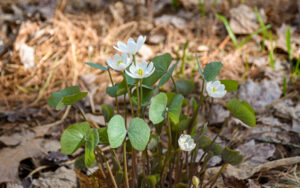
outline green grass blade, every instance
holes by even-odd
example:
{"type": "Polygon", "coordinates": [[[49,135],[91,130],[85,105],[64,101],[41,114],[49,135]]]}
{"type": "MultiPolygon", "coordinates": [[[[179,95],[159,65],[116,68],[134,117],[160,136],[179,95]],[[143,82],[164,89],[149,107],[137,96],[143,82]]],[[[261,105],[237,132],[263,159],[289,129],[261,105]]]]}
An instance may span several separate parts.
{"type": "MultiPolygon", "coordinates": [[[[257,19],[261,27],[265,27],[265,25],[258,11],[257,7],[254,8],[257,19]]],[[[265,49],[265,40],[268,36],[267,30],[264,30],[263,33],[262,49],[263,52],[265,49]]]]}
{"type": "Polygon", "coordinates": [[[216,14],[216,17],[220,19],[223,23],[225,26],[228,33],[231,38],[232,42],[233,42],[235,47],[237,47],[237,40],[235,35],[231,29],[231,28],[227,19],[223,16],[219,14],[216,14]]]}
{"type": "Polygon", "coordinates": [[[267,25],[255,31],[246,37],[237,47],[237,49],[240,48],[250,40],[257,34],[258,34],[272,27],[271,26],[270,24],[268,25],[267,25]]]}
{"type": "Polygon", "coordinates": [[[293,54],[291,46],[291,38],[290,27],[288,27],[286,33],[286,43],[287,47],[286,45],[287,49],[289,58],[290,63],[291,62],[293,58],[293,54]]]}
{"type": "Polygon", "coordinates": [[[183,50],[182,61],[180,70],[180,74],[183,75],[184,70],[185,66],[186,52],[186,51],[188,47],[189,41],[187,41],[184,46],[183,50]]]}

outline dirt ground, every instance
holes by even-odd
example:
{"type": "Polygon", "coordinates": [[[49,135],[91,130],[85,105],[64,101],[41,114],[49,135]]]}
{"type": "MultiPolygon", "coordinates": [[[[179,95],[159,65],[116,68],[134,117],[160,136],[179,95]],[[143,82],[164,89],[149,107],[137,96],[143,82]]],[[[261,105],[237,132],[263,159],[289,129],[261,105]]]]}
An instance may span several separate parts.
{"type": "MultiPolygon", "coordinates": [[[[213,61],[221,61],[224,65],[219,78],[237,80],[240,86],[238,91],[214,102],[209,127],[212,137],[229,113],[224,107],[226,99],[237,96],[249,102],[255,108],[257,119],[257,127],[251,129],[234,119],[222,134],[218,142],[222,144],[228,144],[245,155],[245,161],[237,167],[229,166],[217,183],[216,187],[300,187],[300,87],[299,76],[295,76],[290,70],[290,63],[295,67],[300,56],[300,0],[256,0],[206,1],[200,8],[197,0],[178,0],[178,7],[169,0],[138,1],[132,0],[117,1],[99,0],[79,0],[7,1],[0,1],[0,143],[0,187],[76,187],[80,181],[88,185],[88,176],[73,170],[74,159],[80,152],[71,156],[61,155],[59,139],[64,128],[80,119],[80,115],[72,107],[57,111],[47,106],[47,100],[51,93],[72,85],[79,85],[81,89],[90,93],[80,104],[88,114],[89,120],[100,126],[105,124],[100,108],[101,104],[114,104],[114,99],[105,94],[105,88],[110,85],[107,73],[88,67],[84,62],[94,62],[106,66],[106,59],[116,53],[112,47],[119,40],[124,41],[131,37],[135,38],[139,35],[147,36],[146,44],[140,51],[137,58],[149,60],[162,53],[170,53],[175,61],[182,58],[184,45],[188,42],[185,58],[186,62],[184,77],[195,81],[196,87],[193,95],[199,94],[199,77],[195,56],[198,56],[202,66],[213,61]],[[273,25],[268,31],[273,33],[274,43],[260,33],[254,37],[239,49],[235,49],[223,23],[214,14],[222,14],[230,21],[230,25],[239,43],[249,34],[260,28],[253,7],[257,8],[265,24],[273,25]],[[292,57],[290,61],[286,42],[287,27],[291,29],[292,57]],[[274,48],[274,68],[270,67],[269,51],[274,48]],[[264,39],[265,49],[261,48],[264,39]],[[288,85],[285,90],[284,79],[288,85]]],[[[218,170],[221,159],[216,157],[210,163],[209,176],[218,170]]],[[[122,79],[121,75],[113,72],[116,83],[122,79]]],[[[203,107],[202,114],[207,113],[203,107]]]]}

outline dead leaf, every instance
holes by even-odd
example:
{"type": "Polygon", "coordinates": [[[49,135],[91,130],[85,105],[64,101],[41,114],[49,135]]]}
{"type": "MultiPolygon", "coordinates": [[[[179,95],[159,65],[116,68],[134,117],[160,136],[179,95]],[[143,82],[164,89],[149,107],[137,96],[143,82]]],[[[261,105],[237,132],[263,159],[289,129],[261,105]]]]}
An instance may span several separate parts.
{"type": "MultiPolygon", "coordinates": [[[[232,176],[240,180],[244,180],[249,178],[253,176],[256,173],[263,171],[267,171],[271,169],[276,168],[283,166],[288,166],[300,163],[300,156],[296,156],[298,157],[293,157],[275,160],[264,164],[251,166],[249,163],[242,163],[239,167],[231,166],[233,165],[228,165],[224,172],[224,176],[228,177],[232,176]]],[[[211,168],[207,169],[206,174],[209,178],[210,177],[215,174],[219,171],[220,167],[213,167],[215,168],[211,168]]]]}
{"type": "MultiPolygon", "coordinates": [[[[11,148],[7,147],[0,150],[0,160],[4,165],[0,165],[0,182],[11,182],[15,183],[19,181],[18,174],[18,170],[19,164],[23,159],[32,157],[36,157],[49,151],[57,151],[60,147],[59,141],[55,140],[42,139],[41,137],[48,132],[49,128],[50,128],[55,124],[48,124],[50,125],[40,126],[35,128],[31,131],[27,130],[22,132],[11,135],[12,138],[17,138],[19,145],[11,148]]],[[[18,143],[12,141],[6,137],[1,139],[8,145],[18,143]]]]}
{"type": "Polygon", "coordinates": [[[270,104],[280,98],[282,92],[278,84],[274,81],[265,79],[258,83],[255,82],[250,79],[248,79],[245,83],[241,85],[238,92],[239,92],[239,98],[240,98],[248,102],[253,107],[256,112],[261,112],[265,110],[265,106],[270,104]]]}
{"type": "Polygon", "coordinates": [[[68,169],[65,167],[59,167],[55,172],[51,172],[43,173],[40,175],[42,176],[37,179],[32,180],[32,184],[33,186],[42,187],[52,187],[61,188],[72,187],[76,187],[76,174],[73,169],[68,169]]]}
{"type": "Polygon", "coordinates": [[[268,162],[268,158],[272,157],[274,154],[276,150],[276,148],[273,144],[263,143],[256,144],[254,140],[252,140],[240,146],[236,149],[239,151],[244,155],[244,158],[245,160],[254,164],[261,164],[267,162],[268,162]]]}
{"type": "MultiPolygon", "coordinates": [[[[260,28],[260,26],[257,20],[256,14],[255,14],[254,10],[246,5],[242,4],[235,8],[231,9],[230,12],[231,18],[229,23],[231,28],[234,33],[239,34],[249,34],[255,31],[260,28]]],[[[266,20],[267,22],[267,18],[263,9],[260,9],[259,12],[260,15],[265,24],[266,20]]]]}

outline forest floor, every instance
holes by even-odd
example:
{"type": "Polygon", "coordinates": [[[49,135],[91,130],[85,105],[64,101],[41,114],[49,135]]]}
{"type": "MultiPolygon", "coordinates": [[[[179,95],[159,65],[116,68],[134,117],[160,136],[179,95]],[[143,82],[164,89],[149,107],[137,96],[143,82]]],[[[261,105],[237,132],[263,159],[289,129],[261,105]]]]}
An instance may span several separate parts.
{"type": "MultiPolygon", "coordinates": [[[[236,167],[230,166],[218,180],[216,187],[300,187],[300,78],[291,71],[290,66],[295,67],[300,56],[300,2],[296,0],[250,1],[218,1],[214,6],[213,1],[208,1],[200,8],[196,0],[180,1],[177,8],[170,0],[156,1],[152,9],[150,4],[136,4],[135,0],[113,1],[82,1],[74,0],[67,3],[53,0],[43,1],[0,1],[0,149],[0,187],[17,187],[21,185],[25,187],[69,187],[76,186],[78,176],[82,182],[89,181],[87,177],[73,170],[74,157],[80,155],[67,156],[60,153],[59,139],[64,128],[73,123],[80,121],[80,116],[73,107],[57,111],[47,106],[47,101],[51,93],[72,85],[78,85],[82,90],[90,92],[80,105],[86,110],[90,121],[100,126],[105,124],[101,111],[101,104],[114,104],[114,99],[105,94],[105,88],[110,85],[107,73],[86,66],[85,62],[92,62],[105,65],[107,57],[112,57],[115,52],[112,46],[131,37],[135,38],[139,35],[147,36],[146,44],[140,51],[137,58],[149,60],[158,54],[171,53],[173,60],[186,61],[183,77],[193,80],[196,85],[193,95],[199,95],[199,77],[195,56],[198,56],[202,67],[210,62],[220,61],[224,65],[219,78],[237,80],[240,85],[238,91],[214,102],[212,107],[213,112],[209,118],[209,133],[213,136],[229,113],[224,107],[224,100],[236,96],[249,102],[255,108],[257,119],[257,127],[249,128],[234,119],[222,133],[219,143],[228,144],[233,148],[239,150],[245,157],[244,162],[236,167]],[[267,32],[272,32],[273,43],[261,33],[256,35],[239,49],[235,47],[223,24],[214,14],[219,13],[229,19],[232,30],[236,35],[239,44],[249,34],[260,28],[255,12],[254,7],[258,9],[264,23],[273,25],[267,32]],[[291,44],[293,53],[289,57],[286,39],[286,32],[289,27],[291,32],[291,44]],[[270,55],[273,51],[274,68],[271,67],[270,55]]],[[[216,157],[209,164],[210,168],[207,173],[215,173],[222,159],[216,157]]],[[[116,83],[122,79],[121,75],[113,72],[116,83]]],[[[204,107],[201,112],[206,116],[204,107]]],[[[171,90],[167,85],[165,90],[171,90]]]]}

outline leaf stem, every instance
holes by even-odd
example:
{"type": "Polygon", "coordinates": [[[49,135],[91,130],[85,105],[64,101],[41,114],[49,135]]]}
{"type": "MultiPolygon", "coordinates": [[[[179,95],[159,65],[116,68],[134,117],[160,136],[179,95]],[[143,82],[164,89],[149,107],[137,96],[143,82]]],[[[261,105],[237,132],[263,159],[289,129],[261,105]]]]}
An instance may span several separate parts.
{"type": "Polygon", "coordinates": [[[87,120],[87,118],[84,111],[83,110],[79,105],[75,103],[76,104],[71,105],[73,106],[80,112],[83,117],[86,122],[87,120]]]}
{"type": "Polygon", "coordinates": [[[134,116],[133,107],[132,101],[131,98],[131,94],[127,80],[125,75],[124,70],[122,73],[126,83],[126,88],[128,95],[131,109],[131,113],[132,117],[134,116]]]}
{"type": "Polygon", "coordinates": [[[225,163],[220,169],[217,173],[218,174],[216,174],[211,178],[209,180],[204,186],[204,188],[210,184],[211,182],[212,184],[210,186],[210,188],[212,188],[215,183],[217,180],[217,179],[220,175],[225,169],[228,165],[230,163],[225,163]]]}
{"type": "Polygon", "coordinates": [[[173,83],[176,94],[178,94],[178,90],[174,79],[172,75],[171,77],[172,83],[173,83]]]}
{"type": "Polygon", "coordinates": [[[109,164],[100,147],[96,147],[96,149],[102,157],[104,160],[108,170],[109,174],[110,177],[113,184],[114,188],[118,188],[117,184],[112,172],[109,164]]]}
{"type": "Polygon", "coordinates": [[[123,143],[123,158],[124,168],[125,182],[126,188],[129,188],[128,173],[127,166],[126,151],[126,138],[123,143]]]}
{"type": "MultiPolygon", "coordinates": [[[[212,146],[215,142],[217,138],[221,133],[228,123],[230,118],[231,118],[231,114],[229,117],[227,117],[222,125],[221,129],[220,130],[211,142],[206,150],[202,155],[200,159],[198,164],[200,164],[205,155],[205,153],[206,155],[208,150],[209,152],[212,146]]],[[[202,171],[202,166],[201,169],[202,171]]]]}
{"type": "MultiPolygon", "coordinates": [[[[111,73],[109,67],[108,70],[107,68],[108,72],[112,86],[114,86],[114,84],[111,73]]],[[[119,114],[119,107],[118,98],[116,95],[115,100],[115,101],[117,109],[117,113],[119,114]]]]}

